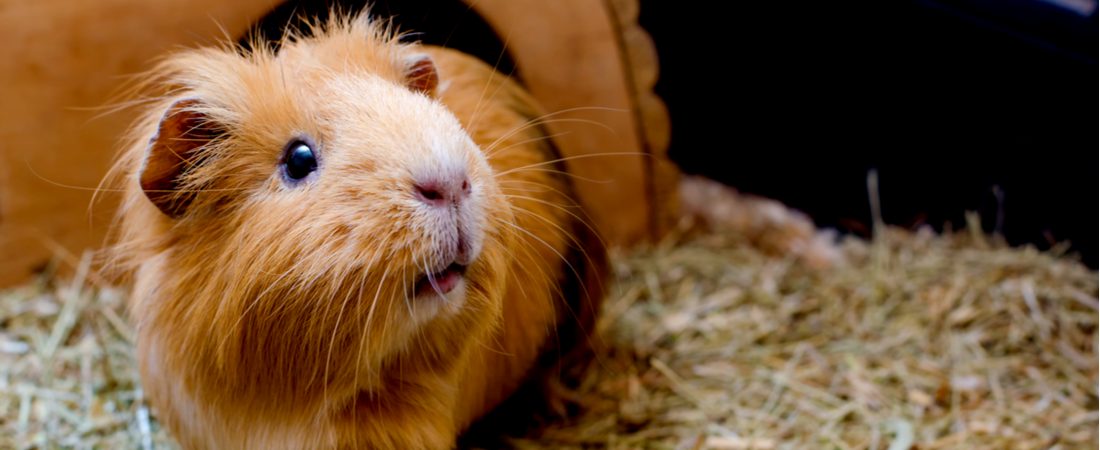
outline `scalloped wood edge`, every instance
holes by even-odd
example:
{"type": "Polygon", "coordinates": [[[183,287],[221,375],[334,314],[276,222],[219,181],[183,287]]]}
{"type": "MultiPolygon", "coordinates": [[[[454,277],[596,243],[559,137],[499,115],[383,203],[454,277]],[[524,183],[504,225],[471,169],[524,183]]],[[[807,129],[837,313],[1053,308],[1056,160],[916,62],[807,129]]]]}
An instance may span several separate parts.
{"type": "Polygon", "coordinates": [[[648,196],[651,204],[651,238],[657,241],[676,225],[680,211],[678,186],[681,174],[679,168],[667,158],[671,134],[670,118],[666,103],[653,91],[660,74],[659,59],[656,48],[651,36],[638,22],[640,11],[639,0],[604,0],[608,9],[612,11],[618,27],[624,64],[628,69],[628,84],[632,89],[635,117],[640,134],[643,151],[654,157],[647,159],[648,196]]]}

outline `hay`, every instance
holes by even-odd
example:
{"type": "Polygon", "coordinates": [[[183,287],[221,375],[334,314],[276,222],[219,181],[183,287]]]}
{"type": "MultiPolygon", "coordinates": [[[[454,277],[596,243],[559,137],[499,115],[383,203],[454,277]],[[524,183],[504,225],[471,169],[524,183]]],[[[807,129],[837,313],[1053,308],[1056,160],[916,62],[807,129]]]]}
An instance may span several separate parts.
{"type": "MultiPolygon", "coordinates": [[[[840,245],[847,265],[815,271],[794,258],[767,257],[735,235],[705,235],[678,243],[674,237],[652,249],[615,257],[616,278],[599,324],[598,357],[585,367],[574,368],[581,414],[505,441],[519,449],[643,448],[648,449],[785,449],[1098,448],[1097,274],[1073,260],[1029,249],[1009,249],[979,234],[947,235],[886,229],[873,244],[849,238],[840,245]]],[[[50,269],[36,283],[0,292],[0,448],[174,448],[143,402],[132,350],[132,331],[123,318],[125,292],[93,281],[84,257],[70,283],[52,279],[50,269]]]]}
{"type": "Polygon", "coordinates": [[[123,317],[125,309],[125,292],[105,285],[89,269],[92,254],[86,253],[78,263],[69,255],[59,255],[35,283],[0,292],[0,449],[27,448],[128,449],[173,448],[170,438],[149,418],[149,410],[143,401],[132,343],[133,332],[123,317]],[[76,274],[68,284],[52,278],[52,274],[67,258],[76,268],[76,274]],[[100,286],[93,285],[89,280],[96,280],[100,286]]]}

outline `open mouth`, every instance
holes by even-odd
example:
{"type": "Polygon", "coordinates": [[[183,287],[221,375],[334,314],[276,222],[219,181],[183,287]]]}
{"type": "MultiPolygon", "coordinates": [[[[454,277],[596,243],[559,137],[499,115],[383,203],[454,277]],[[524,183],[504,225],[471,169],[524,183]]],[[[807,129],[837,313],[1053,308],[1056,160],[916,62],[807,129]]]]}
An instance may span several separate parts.
{"type": "Polygon", "coordinates": [[[447,294],[455,288],[459,283],[467,267],[453,263],[440,272],[422,276],[417,282],[415,288],[416,297],[433,293],[441,295],[447,294]]]}

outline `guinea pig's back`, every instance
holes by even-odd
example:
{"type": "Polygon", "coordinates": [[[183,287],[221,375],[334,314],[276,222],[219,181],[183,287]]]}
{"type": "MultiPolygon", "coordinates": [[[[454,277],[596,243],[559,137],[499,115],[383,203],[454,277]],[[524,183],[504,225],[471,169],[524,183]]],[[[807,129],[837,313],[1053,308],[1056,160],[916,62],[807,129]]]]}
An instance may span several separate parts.
{"type": "Polygon", "coordinates": [[[492,340],[475,345],[459,394],[458,428],[463,429],[506,399],[522,384],[545,352],[554,350],[555,354],[564,354],[587,338],[603,295],[601,280],[606,268],[606,254],[573,193],[573,187],[559,153],[541,123],[542,114],[533,99],[514,81],[479,60],[460,52],[427,46],[424,50],[435,59],[440,75],[438,98],[453,112],[488,158],[503,192],[510,201],[519,238],[516,248],[509,249],[513,263],[504,300],[502,321],[492,340]]]}

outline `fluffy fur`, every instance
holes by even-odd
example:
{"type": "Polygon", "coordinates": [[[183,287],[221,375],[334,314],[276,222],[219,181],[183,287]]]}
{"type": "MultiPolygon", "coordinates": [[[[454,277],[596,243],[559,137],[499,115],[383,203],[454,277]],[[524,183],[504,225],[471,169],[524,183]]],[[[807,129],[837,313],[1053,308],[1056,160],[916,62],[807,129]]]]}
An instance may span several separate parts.
{"type": "Polygon", "coordinates": [[[137,327],[143,386],[161,421],[186,449],[294,449],[311,448],[450,449],[461,431],[509,396],[557,339],[574,333],[565,324],[590,324],[598,306],[604,254],[584,224],[552,148],[535,120],[537,109],[524,91],[488,66],[458,52],[403,43],[391,31],[363,17],[333,19],[307,37],[291,37],[276,50],[243,51],[232,46],[184,51],[162,60],[137,89],[150,97],[115,170],[126,192],[115,233],[117,262],[134,277],[131,313],[137,327]],[[467,269],[463,286],[441,298],[425,299],[414,296],[413,284],[454,252],[447,225],[415,198],[415,177],[434,171],[451,171],[465,168],[473,193],[458,225],[479,256],[467,269]],[[197,147],[169,194],[188,198],[187,209],[172,218],[152,203],[139,182],[149,147],[168,108],[182,99],[197,99],[186,108],[217,134],[197,147]],[[286,144],[304,135],[316,143],[320,169],[299,183],[289,183],[280,170],[286,144]],[[409,88],[409,61],[420,61],[430,54],[440,77],[438,86],[426,93],[409,88]]]}

